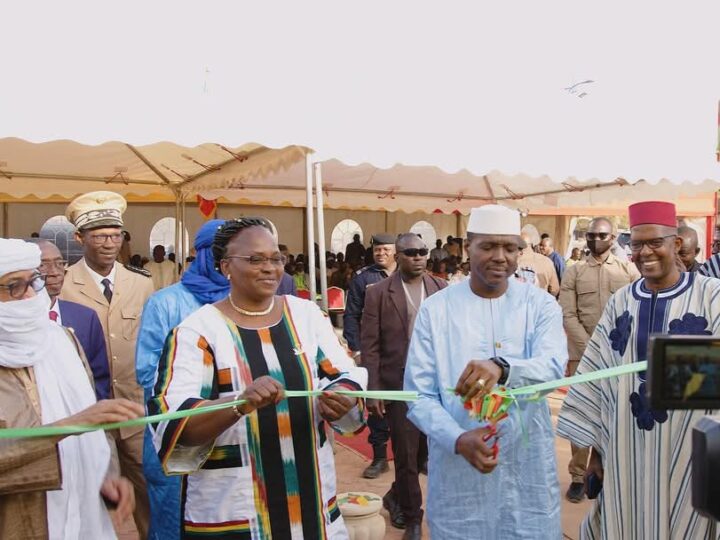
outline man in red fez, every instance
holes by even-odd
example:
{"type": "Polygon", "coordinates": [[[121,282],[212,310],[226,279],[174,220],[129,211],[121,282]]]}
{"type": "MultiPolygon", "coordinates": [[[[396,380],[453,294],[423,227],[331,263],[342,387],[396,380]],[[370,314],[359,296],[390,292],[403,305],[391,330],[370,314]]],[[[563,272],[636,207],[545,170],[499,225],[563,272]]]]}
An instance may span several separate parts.
{"type": "MultiPolygon", "coordinates": [[[[586,478],[586,487],[602,487],[598,500],[582,525],[581,538],[619,538],[628,539],[665,538],[671,540],[717,538],[717,523],[701,516],[692,507],[689,485],[692,428],[706,411],[667,411],[650,409],[644,371],[633,376],[613,377],[571,387],[558,420],[558,434],[576,445],[592,448],[586,478]]],[[[678,237],[674,204],[664,202],[644,202],[630,205],[631,251],[642,278],[616,292],[609,300],[579,364],[576,374],[581,374],[647,360],[648,339],[651,334],[720,335],[720,280],[678,270],[676,260],[683,241],[678,237]]]]}

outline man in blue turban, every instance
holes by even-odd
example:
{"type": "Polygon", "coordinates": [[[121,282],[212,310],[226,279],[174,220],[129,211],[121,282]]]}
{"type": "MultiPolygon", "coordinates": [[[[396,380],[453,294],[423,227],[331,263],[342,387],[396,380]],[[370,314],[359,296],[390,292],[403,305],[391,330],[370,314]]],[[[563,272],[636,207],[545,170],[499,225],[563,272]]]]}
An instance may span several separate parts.
{"type": "MultiPolygon", "coordinates": [[[[148,300],[144,308],[136,349],[136,370],[138,383],[143,387],[146,401],[152,397],[159,359],[166,339],[171,330],[203,305],[216,302],[226,297],[229,292],[229,283],[224,275],[216,270],[211,248],[215,233],[224,222],[223,220],[211,220],[204,224],[197,233],[194,244],[196,258],[183,274],[180,282],[156,292],[148,300]]],[[[181,476],[165,476],[153,446],[149,428],[145,430],[143,469],[146,477],[151,509],[151,518],[149,536],[150,540],[164,540],[179,539],[181,530],[181,476]]]]}

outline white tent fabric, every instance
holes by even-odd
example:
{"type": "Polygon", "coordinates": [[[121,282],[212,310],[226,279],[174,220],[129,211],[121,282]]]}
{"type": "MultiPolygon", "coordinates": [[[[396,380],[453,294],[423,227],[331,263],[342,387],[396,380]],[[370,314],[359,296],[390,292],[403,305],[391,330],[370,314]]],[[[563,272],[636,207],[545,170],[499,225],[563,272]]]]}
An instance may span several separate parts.
{"type": "MultiPolygon", "coordinates": [[[[275,150],[253,143],[232,149],[211,143],[188,149],[171,143],[159,143],[139,147],[117,142],[88,147],[68,140],[34,144],[17,138],[0,139],[0,194],[15,198],[33,197],[43,199],[54,197],[68,199],[92,189],[109,189],[145,200],[174,200],[177,193],[192,201],[197,193],[210,200],[221,197],[229,201],[249,204],[302,207],[306,205],[306,148],[293,146],[275,150]]],[[[336,159],[322,162],[326,207],[334,208],[416,212],[469,213],[470,208],[495,201],[526,212],[581,215],[626,205],[635,200],[652,198],[675,201],[684,215],[712,215],[714,211],[712,195],[717,186],[714,182],[676,185],[666,181],[653,185],[641,181],[631,185],[625,180],[580,182],[573,179],[558,184],[548,177],[535,178],[525,175],[506,176],[494,170],[480,177],[465,171],[449,174],[436,167],[396,166],[383,170],[368,164],[346,165],[336,159]]]]}
{"type": "Polygon", "coordinates": [[[169,139],[190,148],[209,140],[235,146],[255,139],[277,149],[298,143],[351,165],[370,163],[384,171],[400,163],[413,166],[435,166],[448,173],[496,176],[495,170],[510,178],[597,179],[604,183],[622,177],[633,183],[640,179],[701,182],[720,179],[720,168],[715,160],[720,72],[717,68],[717,22],[720,18],[720,4],[715,0],[679,3],[666,0],[610,1],[591,4],[569,0],[501,2],[474,0],[442,3],[409,0],[348,3],[331,1],[238,3],[228,0],[202,4],[189,0],[125,1],[112,4],[73,0],[65,2],[16,2],[4,9],[0,46],[4,54],[0,90],[0,137],[21,137],[35,143],[67,138],[90,145],[116,140],[142,145],[169,139]]]}
{"type": "Polygon", "coordinates": [[[238,179],[250,180],[264,177],[283,170],[299,161],[303,163],[308,149],[296,145],[274,150],[252,142],[233,149],[215,144],[204,144],[190,149],[166,142],[138,147],[118,142],[111,142],[96,146],[89,146],[65,140],[36,144],[15,138],[0,139],[0,193],[17,198],[32,196],[43,199],[54,196],[69,198],[94,189],[108,189],[127,195],[132,194],[142,197],[160,195],[172,200],[176,191],[186,193],[196,183],[203,182],[205,186],[214,185],[214,179],[220,177],[231,183],[238,179]]]}
{"type": "MultiPolygon", "coordinates": [[[[718,186],[713,180],[697,184],[674,184],[666,180],[654,185],[643,181],[631,184],[625,180],[580,182],[573,179],[558,184],[548,177],[532,177],[525,175],[506,176],[494,170],[480,177],[465,171],[451,174],[434,167],[397,166],[387,169],[380,169],[368,164],[349,166],[337,160],[323,162],[324,205],[329,208],[416,212],[469,213],[471,208],[494,201],[519,210],[537,214],[596,215],[620,211],[624,214],[629,203],[645,199],[674,201],[682,215],[710,216],[714,214],[714,194],[718,186]]],[[[192,186],[206,198],[223,197],[228,200],[250,204],[271,204],[281,206],[305,206],[305,166],[300,162],[288,168],[261,179],[230,183],[231,189],[204,190],[206,180],[210,181],[207,187],[220,187],[219,172],[197,182],[192,186]]]]}

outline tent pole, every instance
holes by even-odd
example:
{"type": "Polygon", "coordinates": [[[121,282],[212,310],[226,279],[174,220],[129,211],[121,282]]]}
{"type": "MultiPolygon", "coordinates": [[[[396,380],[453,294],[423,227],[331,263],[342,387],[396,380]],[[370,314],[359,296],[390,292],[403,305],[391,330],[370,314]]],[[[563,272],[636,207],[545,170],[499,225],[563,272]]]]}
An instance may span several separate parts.
{"type": "Polygon", "coordinates": [[[6,201],[2,205],[2,216],[3,214],[2,221],[2,235],[5,239],[10,237],[9,232],[9,217],[8,213],[9,209],[9,205],[6,201]]]}
{"type": "Polygon", "coordinates": [[[188,255],[185,248],[189,240],[188,237],[189,231],[188,233],[186,222],[186,195],[183,193],[182,200],[181,242],[179,249],[181,253],[179,256],[179,260],[176,260],[182,267],[184,269],[185,260],[188,255]]]}
{"type": "Polygon", "coordinates": [[[306,154],[306,222],[308,246],[307,259],[307,267],[310,283],[307,284],[310,294],[311,301],[316,302],[316,282],[314,240],[314,223],[313,200],[312,196],[313,188],[313,166],[311,154],[306,154]]]}
{"type": "Polygon", "coordinates": [[[319,257],[320,285],[322,297],[322,309],[327,313],[329,312],[327,283],[327,276],[325,236],[324,211],[324,203],[323,199],[324,195],[322,187],[322,168],[321,163],[314,163],[317,214],[319,257]]]}
{"type": "MultiPolygon", "coordinates": [[[[178,253],[178,249],[181,233],[180,235],[181,227],[180,221],[181,219],[181,208],[180,195],[178,191],[174,189],[175,201],[175,248],[176,262],[177,262],[178,253]]],[[[174,266],[174,274],[176,282],[179,278],[179,273],[177,263],[174,266]]]]}

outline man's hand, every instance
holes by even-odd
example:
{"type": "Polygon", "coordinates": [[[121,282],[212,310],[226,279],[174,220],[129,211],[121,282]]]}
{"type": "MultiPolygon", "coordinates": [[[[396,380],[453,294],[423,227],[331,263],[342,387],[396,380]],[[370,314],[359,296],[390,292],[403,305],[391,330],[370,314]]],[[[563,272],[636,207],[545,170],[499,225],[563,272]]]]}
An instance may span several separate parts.
{"type": "Polygon", "coordinates": [[[115,506],[119,521],[124,521],[130,517],[135,508],[135,498],[134,489],[131,483],[125,477],[109,476],[104,479],[100,492],[104,499],[105,499],[115,506]]]}
{"type": "Polygon", "coordinates": [[[263,376],[256,379],[249,385],[245,389],[241,396],[247,402],[238,406],[242,414],[246,415],[257,409],[273,404],[276,404],[284,398],[284,388],[278,381],[269,376],[263,376]]]}
{"type": "Polygon", "coordinates": [[[585,482],[587,485],[587,480],[590,475],[593,474],[601,481],[603,480],[604,472],[602,461],[601,457],[598,451],[592,447],[587,468],[585,474],[585,482]]]}
{"type": "Polygon", "coordinates": [[[493,428],[487,427],[481,427],[464,433],[456,440],[456,453],[461,455],[475,468],[482,473],[486,474],[492,472],[498,463],[497,457],[493,448],[487,445],[487,440],[496,433],[493,428]]]}
{"type": "Polygon", "coordinates": [[[142,406],[126,399],[110,399],[108,400],[102,400],[75,414],[54,423],[53,426],[86,425],[99,425],[109,423],[122,422],[144,416],[144,410],[142,406]]]}
{"type": "Polygon", "coordinates": [[[497,383],[502,374],[502,369],[490,360],[471,360],[459,378],[455,388],[456,393],[466,399],[471,399],[475,397],[482,397],[488,393],[497,383]]]}
{"type": "Polygon", "coordinates": [[[371,414],[376,416],[380,418],[383,418],[385,414],[385,409],[383,400],[375,399],[367,399],[366,401],[367,407],[370,413],[371,414]]]}
{"type": "Polygon", "coordinates": [[[318,397],[318,406],[321,416],[326,420],[332,422],[338,420],[347,414],[357,403],[357,398],[353,398],[341,395],[331,391],[326,391],[318,397]]]}

